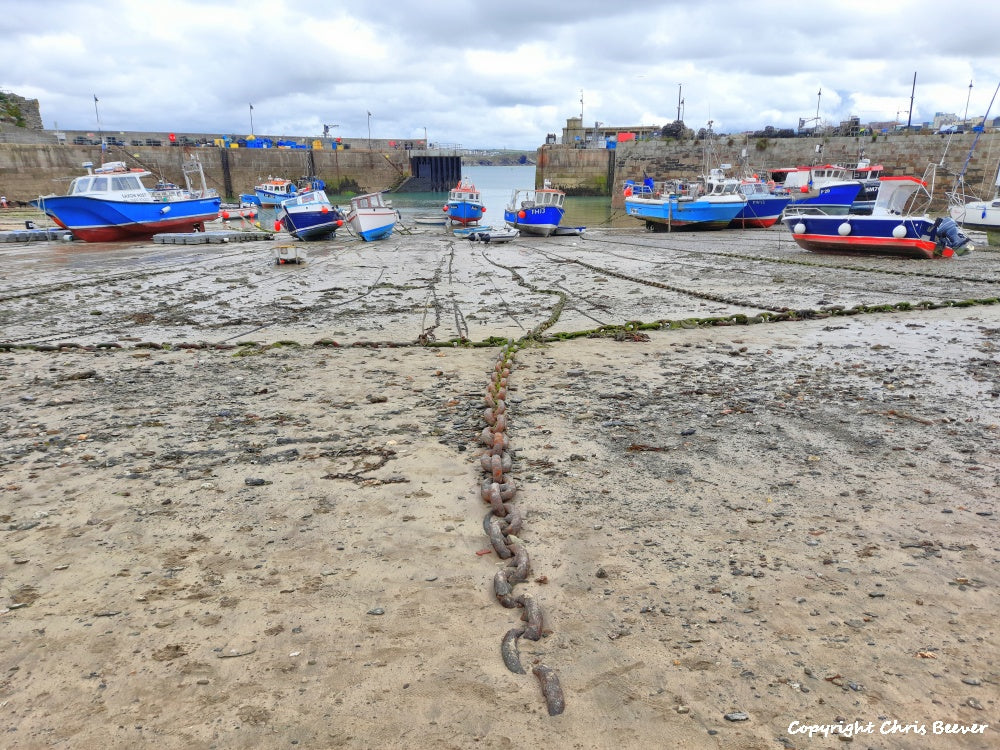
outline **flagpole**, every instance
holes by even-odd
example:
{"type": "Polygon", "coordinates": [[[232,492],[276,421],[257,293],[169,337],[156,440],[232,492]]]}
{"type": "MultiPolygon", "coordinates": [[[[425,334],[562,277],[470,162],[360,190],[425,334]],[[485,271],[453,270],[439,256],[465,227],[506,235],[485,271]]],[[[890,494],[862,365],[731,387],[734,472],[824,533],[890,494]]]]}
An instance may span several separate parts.
{"type": "Polygon", "coordinates": [[[371,125],[370,125],[372,114],[369,110],[367,113],[368,119],[368,148],[371,152],[371,125]]]}
{"type": "Polygon", "coordinates": [[[250,124],[251,136],[255,135],[254,134],[253,117],[253,107],[252,103],[249,103],[250,119],[250,124]]]}

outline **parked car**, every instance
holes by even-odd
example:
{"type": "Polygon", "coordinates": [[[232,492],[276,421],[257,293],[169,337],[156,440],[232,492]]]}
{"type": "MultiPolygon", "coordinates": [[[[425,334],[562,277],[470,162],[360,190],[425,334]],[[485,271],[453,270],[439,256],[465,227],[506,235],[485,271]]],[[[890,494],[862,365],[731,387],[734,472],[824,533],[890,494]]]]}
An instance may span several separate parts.
{"type": "Polygon", "coordinates": [[[955,124],[943,126],[936,131],[937,134],[957,134],[965,132],[959,125],[955,124]]]}

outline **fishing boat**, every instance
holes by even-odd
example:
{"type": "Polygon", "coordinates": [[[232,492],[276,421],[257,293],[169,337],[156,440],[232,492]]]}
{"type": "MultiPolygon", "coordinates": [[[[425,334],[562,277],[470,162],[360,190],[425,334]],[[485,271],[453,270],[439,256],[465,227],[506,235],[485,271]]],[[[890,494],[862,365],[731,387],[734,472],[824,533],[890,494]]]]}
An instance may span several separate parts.
{"type": "MultiPolygon", "coordinates": [[[[784,216],[792,213],[803,214],[845,215],[851,212],[862,189],[861,182],[851,181],[833,183],[823,186],[816,195],[804,198],[792,200],[785,209],[784,216]]],[[[865,213],[870,213],[873,207],[869,207],[865,213]]]]}
{"type": "Polygon", "coordinates": [[[504,212],[504,218],[507,224],[521,232],[546,237],[552,234],[559,226],[564,214],[565,192],[550,187],[550,182],[546,180],[542,189],[522,189],[513,191],[511,198],[504,212]]]}
{"type": "Polygon", "coordinates": [[[392,233],[398,217],[396,210],[385,202],[382,193],[373,193],[353,197],[350,202],[350,208],[346,217],[346,221],[353,232],[365,241],[374,241],[389,237],[392,233]]]}
{"type": "Polygon", "coordinates": [[[850,170],[849,179],[856,180],[861,184],[861,189],[851,207],[851,213],[870,213],[873,208],[880,184],[879,179],[884,174],[884,166],[880,164],[872,165],[869,159],[862,156],[859,160],[857,166],[850,170]]]}
{"type": "Polygon", "coordinates": [[[832,215],[820,213],[786,213],[783,219],[797,245],[807,250],[820,253],[856,253],[870,255],[890,255],[917,258],[949,257],[966,254],[974,250],[967,236],[961,233],[955,221],[947,217],[935,219],[928,216],[907,211],[907,206],[921,197],[930,202],[927,180],[910,176],[880,177],[880,187],[871,214],[832,215]]]}
{"type": "Polygon", "coordinates": [[[772,226],[779,220],[784,210],[792,200],[790,195],[779,195],[771,192],[766,183],[758,179],[753,180],[741,180],[739,189],[746,202],[744,206],[729,225],[738,228],[764,228],[772,226]]]}
{"type": "Polygon", "coordinates": [[[852,206],[848,206],[852,213],[860,213],[871,212],[879,185],[879,178],[884,174],[884,166],[880,164],[874,165],[862,154],[855,167],[828,164],[774,169],[769,171],[770,178],[778,191],[814,197],[828,187],[856,181],[860,187],[852,206]]]}
{"type": "Polygon", "coordinates": [[[276,221],[294,238],[304,241],[312,241],[326,239],[334,235],[337,229],[343,225],[344,218],[340,211],[331,204],[324,190],[308,190],[299,193],[281,203],[276,221]]]}
{"type": "Polygon", "coordinates": [[[731,184],[724,187],[720,193],[715,195],[705,195],[706,184],[697,182],[687,183],[677,180],[657,182],[647,177],[641,184],[628,179],[624,185],[625,207],[627,214],[645,222],[646,229],[652,231],[663,229],[722,229],[728,226],[745,205],[744,197],[731,184]]]}
{"type": "Polygon", "coordinates": [[[88,174],[73,179],[66,196],[48,195],[31,202],[47,214],[55,223],[71,232],[76,238],[88,242],[104,242],[147,239],[158,233],[204,231],[205,223],[218,218],[221,201],[215,190],[208,188],[200,162],[193,160],[182,165],[186,188],[179,188],[175,185],[154,191],[147,187],[141,180],[153,174],[145,169],[129,169],[124,162],[109,162],[95,168],[91,162],[83,163],[88,174]]]}
{"type": "Polygon", "coordinates": [[[443,211],[451,222],[464,225],[477,224],[482,217],[486,210],[482,202],[480,194],[472,182],[464,178],[459,181],[457,185],[449,191],[448,202],[443,206],[443,211]]]}
{"type": "Polygon", "coordinates": [[[964,192],[954,191],[949,194],[949,216],[964,227],[986,230],[1000,230],[1000,166],[999,164],[995,182],[994,198],[987,200],[968,199],[964,192]]]}
{"type": "Polygon", "coordinates": [[[240,195],[241,202],[253,203],[265,207],[278,207],[283,201],[295,196],[299,192],[306,190],[325,190],[325,182],[315,177],[304,177],[296,181],[269,176],[268,179],[255,186],[252,194],[247,193],[240,195]]]}
{"type": "Polygon", "coordinates": [[[731,168],[731,164],[723,164],[719,167],[710,169],[705,179],[705,194],[709,196],[738,195],[743,196],[744,204],[728,226],[736,228],[766,228],[775,224],[792,199],[790,195],[778,195],[771,192],[767,184],[751,173],[742,178],[730,177],[726,171],[731,168]]]}

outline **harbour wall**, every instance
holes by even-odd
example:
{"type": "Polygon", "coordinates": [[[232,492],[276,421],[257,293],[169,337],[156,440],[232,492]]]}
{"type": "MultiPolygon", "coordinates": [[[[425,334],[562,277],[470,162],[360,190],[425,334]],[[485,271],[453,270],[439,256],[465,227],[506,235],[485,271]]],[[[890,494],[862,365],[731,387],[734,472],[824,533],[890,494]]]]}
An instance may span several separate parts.
{"type": "MultiPolygon", "coordinates": [[[[976,134],[968,133],[945,136],[915,132],[884,136],[771,139],[748,139],[738,136],[720,136],[714,147],[718,163],[741,164],[744,149],[747,163],[760,173],[767,169],[818,164],[856,165],[862,155],[874,165],[883,164],[886,174],[922,176],[929,162],[938,165],[934,187],[935,209],[945,206],[944,190],[952,187],[955,175],[961,172],[976,134]]],[[[705,169],[704,145],[702,141],[681,140],[622,142],[614,149],[582,149],[561,145],[544,145],[537,152],[536,185],[540,186],[545,179],[569,194],[592,195],[610,195],[613,208],[623,208],[622,185],[626,179],[641,180],[647,175],[657,180],[672,177],[691,179],[703,174],[705,169]]],[[[1000,153],[1000,132],[982,133],[966,170],[965,183],[972,191],[992,197],[1000,153]]]]}
{"type": "Polygon", "coordinates": [[[71,178],[86,173],[81,165],[88,160],[98,166],[102,161],[125,161],[130,168],[140,166],[168,181],[183,185],[182,163],[196,157],[202,164],[207,183],[225,197],[237,197],[239,193],[252,192],[253,186],[270,176],[292,179],[308,175],[316,175],[325,181],[330,192],[344,191],[363,192],[387,190],[403,182],[410,173],[410,151],[394,150],[229,149],[216,147],[160,146],[112,147],[102,156],[101,146],[0,143],[0,193],[15,201],[29,201],[43,195],[64,193],[71,178]]]}
{"type": "MultiPolygon", "coordinates": [[[[436,150],[412,152],[404,149],[257,149],[180,146],[111,146],[103,159],[100,145],[0,142],[0,193],[12,200],[29,201],[41,195],[64,192],[71,177],[83,174],[82,163],[121,160],[132,166],[142,166],[171,182],[182,183],[181,164],[194,156],[202,162],[208,184],[227,197],[237,196],[270,175],[292,179],[313,173],[325,181],[331,193],[342,191],[364,192],[393,189],[411,176],[411,155],[436,155],[436,150]]],[[[747,162],[757,170],[813,164],[856,164],[861,155],[885,167],[886,174],[921,176],[929,163],[939,164],[934,191],[937,209],[944,205],[944,189],[951,187],[955,174],[961,172],[976,134],[972,133],[942,136],[918,132],[906,132],[886,136],[771,139],[749,139],[739,136],[719,136],[714,148],[718,162],[739,165],[745,149],[747,162]]],[[[581,148],[552,144],[541,146],[536,153],[536,187],[547,181],[571,195],[610,196],[613,208],[623,207],[621,186],[626,179],[695,178],[705,170],[704,143],[696,140],[623,142],[614,149],[581,148]]],[[[975,192],[992,196],[1000,150],[1000,132],[982,133],[969,162],[965,182],[975,192]]]]}

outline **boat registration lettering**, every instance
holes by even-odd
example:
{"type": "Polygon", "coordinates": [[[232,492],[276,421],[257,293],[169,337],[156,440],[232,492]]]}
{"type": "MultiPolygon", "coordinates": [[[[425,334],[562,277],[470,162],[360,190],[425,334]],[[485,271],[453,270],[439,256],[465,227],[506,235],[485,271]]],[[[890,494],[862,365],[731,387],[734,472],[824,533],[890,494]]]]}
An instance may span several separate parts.
{"type": "Polygon", "coordinates": [[[143,192],[123,192],[120,197],[124,200],[146,200],[147,194],[143,192]]]}

